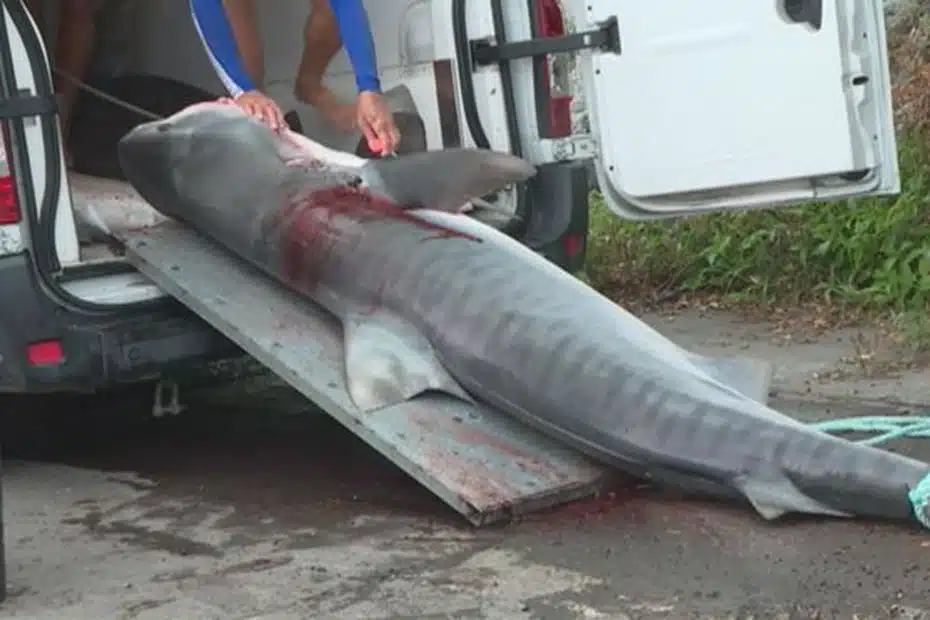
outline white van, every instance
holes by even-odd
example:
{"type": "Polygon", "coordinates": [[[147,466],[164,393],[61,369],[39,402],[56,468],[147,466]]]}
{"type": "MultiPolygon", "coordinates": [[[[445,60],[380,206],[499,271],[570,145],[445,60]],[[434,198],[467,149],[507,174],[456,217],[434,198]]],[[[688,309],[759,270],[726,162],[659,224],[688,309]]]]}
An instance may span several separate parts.
{"type": "MultiPolygon", "coordinates": [[[[404,85],[423,123],[429,149],[476,145],[520,154],[539,166],[539,175],[524,187],[498,198],[495,209],[479,214],[564,266],[574,269],[584,257],[589,163],[610,208],[621,218],[647,219],[897,192],[899,188],[882,5],[870,0],[776,0],[772,2],[668,0],[367,0],[385,89],[404,85]],[[578,80],[571,80],[564,62],[551,62],[555,53],[577,67],[578,80]],[[572,109],[587,109],[587,122],[572,122],[572,109]]],[[[39,31],[20,0],[0,0],[0,122],[3,128],[0,177],[0,392],[92,390],[119,382],[155,377],[176,365],[233,354],[237,349],[126,263],[115,244],[80,238],[81,229],[139,228],[156,223],[150,210],[124,182],[65,171],[48,59],[39,31]]],[[[185,0],[140,3],[120,62],[107,63],[126,75],[184,85],[214,96],[223,93],[191,25],[185,0]]],[[[291,93],[307,0],[258,1],[266,44],[266,76],[270,93],[298,117],[308,136],[342,149],[355,138],[328,134],[307,107],[294,102],[291,93]]],[[[342,54],[329,69],[329,85],[338,93],[351,97],[354,79],[342,54]]],[[[85,131],[77,133],[92,141],[107,132],[85,131]]]]}

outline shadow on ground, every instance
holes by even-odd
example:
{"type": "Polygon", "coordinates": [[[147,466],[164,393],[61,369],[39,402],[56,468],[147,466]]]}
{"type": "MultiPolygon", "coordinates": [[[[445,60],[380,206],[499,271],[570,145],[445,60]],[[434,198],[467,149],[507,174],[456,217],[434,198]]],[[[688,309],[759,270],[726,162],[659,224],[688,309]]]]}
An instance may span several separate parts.
{"type": "MultiPolygon", "coordinates": [[[[59,521],[42,532],[66,532],[71,550],[90,541],[113,540],[120,544],[100,557],[111,558],[125,548],[154,557],[172,556],[180,563],[138,581],[177,584],[222,579],[231,592],[245,573],[268,576],[296,568],[331,572],[332,584],[316,574],[314,585],[295,586],[295,609],[327,610],[328,617],[373,617],[372,605],[394,610],[395,617],[423,617],[448,604],[450,583],[461,598],[456,617],[594,618],[619,616],[670,618],[723,614],[762,617],[791,612],[800,617],[859,614],[916,618],[930,588],[930,537],[902,525],[792,519],[774,524],[761,523],[748,509],[686,500],[631,485],[512,523],[476,531],[431,494],[328,417],[317,412],[280,416],[270,409],[191,403],[190,413],[157,421],[146,417],[150,393],[130,390],[102,398],[64,397],[4,401],[3,432],[11,462],[8,475],[20,489],[49,485],[56,502],[35,496],[36,505],[61,505],[57,515],[37,509],[38,518],[59,521]],[[109,485],[87,493],[59,467],[102,473],[109,485]],[[354,564],[333,560],[332,549],[358,556],[354,564]],[[521,570],[548,586],[527,589],[521,570]],[[501,616],[492,601],[505,601],[509,615],[501,616]],[[396,561],[382,556],[385,549],[404,553],[396,561]]],[[[11,553],[25,553],[39,532],[21,531],[11,553]]],[[[925,445],[916,443],[908,449],[930,457],[925,445]]],[[[192,613],[187,606],[164,614],[192,613]]],[[[173,591],[163,599],[182,600],[173,591]]]]}
{"type": "Polygon", "coordinates": [[[240,514],[252,513],[259,518],[272,511],[279,520],[292,513],[304,522],[312,512],[320,510],[368,513],[375,511],[454,521],[457,516],[402,471],[328,416],[313,409],[300,413],[280,414],[276,411],[220,406],[195,400],[189,403],[189,411],[179,416],[155,419],[145,415],[150,405],[150,392],[127,388],[102,399],[88,396],[55,396],[32,399],[31,420],[7,419],[5,456],[104,471],[132,472],[155,483],[159,493],[173,494],[197,493],[203,500],[235,504],[240,514]]]}

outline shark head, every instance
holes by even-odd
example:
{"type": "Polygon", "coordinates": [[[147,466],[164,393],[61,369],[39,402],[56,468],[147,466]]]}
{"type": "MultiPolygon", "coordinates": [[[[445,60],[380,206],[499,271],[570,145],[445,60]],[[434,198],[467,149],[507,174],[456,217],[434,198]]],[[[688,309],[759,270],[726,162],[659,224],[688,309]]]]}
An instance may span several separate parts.
{"type": "Polygon", "coordinates": [[[307,140],[295,140],[295,134],[276,134],[234,105],[218,101],[192,105],[166,119],[142,124],[121,138],[118,149],[120,164],[126,179],[150,203],[163,214],[182,220],[191,209],[242,210],[267,202],[289,173],[289,163],[302,158],[323,164],[330,172],[313,177],[319,185],[339,184],[341,177],[332,171],[349,170],[370,192],[403,207],[455,211],[468,201],[530,178],[537,171],[529,162],[509,154],[480,149],[451,149],[416,153],[393,159],[364,160],[350,156],[349,165],[344,161],[346,154],[338,154],[307,140]]]}
{"type": "Polygon", "coordinates": [[[165,119],[139,125],[121,139],[118,146],[118,156],[124,175],[141,196],[166,215],[182,219],[186,206],[195,203],[201,205],[238,205],[249,197],[258,195],[278,181],[285,166],[279,155],[279,138],[259,122],[253,119],[236,106],[217,102],[192,105],[165,119]]]}

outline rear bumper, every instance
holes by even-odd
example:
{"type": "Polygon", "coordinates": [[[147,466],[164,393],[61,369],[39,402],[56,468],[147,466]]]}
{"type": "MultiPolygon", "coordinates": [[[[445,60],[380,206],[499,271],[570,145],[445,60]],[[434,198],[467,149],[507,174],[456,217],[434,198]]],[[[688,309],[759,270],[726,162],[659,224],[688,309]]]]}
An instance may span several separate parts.
{"type": "Polygon", "coordinates": [[[239,356],[242,352],[218,332],[172,300],[154,309],[91,315],[56,304],[39,286],[26,254],[0,258],[0,393],[43,393],[65,391],[91,391],[119,384],[152,379],[176,369],[206,361],[239,356]],[[64,354],[61,363],[41,365],[31,364],[26,351],[31,343],[59,340],[64,354]]]}

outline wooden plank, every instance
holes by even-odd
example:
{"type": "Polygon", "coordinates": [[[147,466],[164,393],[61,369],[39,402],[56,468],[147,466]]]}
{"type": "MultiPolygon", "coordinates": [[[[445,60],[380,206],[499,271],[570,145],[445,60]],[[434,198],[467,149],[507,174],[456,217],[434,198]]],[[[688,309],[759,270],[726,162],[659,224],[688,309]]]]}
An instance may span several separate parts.
{"type": "Polygon", "coordinates": [[[288,290],[211,241],[186,228],[173,223],[125,235],[127,257],[142,272],[320,407],[478,526],[592,494],[606,477],[605,469],[509,417],[485,407],[470,405],[445,394],[428,394],[404,403],[364,414],[355,407],[345,389],[342,330],[334,317],[288,290]]]}

